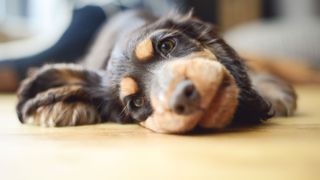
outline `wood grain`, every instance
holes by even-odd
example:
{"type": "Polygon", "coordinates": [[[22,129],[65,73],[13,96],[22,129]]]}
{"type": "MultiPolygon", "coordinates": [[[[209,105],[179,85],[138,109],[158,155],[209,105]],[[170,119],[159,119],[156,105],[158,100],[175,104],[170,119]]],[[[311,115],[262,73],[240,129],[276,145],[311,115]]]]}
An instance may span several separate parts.
{"type": "Polygon", "coordinates": [[[0,180],[27,179],[119,179],[283,179],[320,179],[320,86],[298,87],[299,100],[297,116],[289,118],[276,118],[269,121],[262,126],[230,129],[223,132],[213,132],[206,134],[183,136],[156,134],[135,125],[123,125],[107,124],[66,128],[42,128],[30,126],[20,125],[14,113],[14,105],[16,100],[13,95],[0,95],[0,180]]]}

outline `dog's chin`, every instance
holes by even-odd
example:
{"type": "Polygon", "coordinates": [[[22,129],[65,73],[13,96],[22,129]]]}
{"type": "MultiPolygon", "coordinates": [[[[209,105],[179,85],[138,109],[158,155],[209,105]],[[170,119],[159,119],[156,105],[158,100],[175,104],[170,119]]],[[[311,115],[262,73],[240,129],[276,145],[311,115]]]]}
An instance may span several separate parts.
{"type": "Polygon", "coordinates": [[[140,124],[154,131],[162,133],[184,133],[192,130],[197,126],[204,128],[223,128],[229,124],[236,110],[238,103],[237,97],[239,92],[234,79],[219,61],[204,59],[206,58],[192,58],[191,60],[181,61],[176,61],[167,66],[165,70],[171,75],[171,79],[166,85],[167,87],[163,94],[159,92],[151,97],[151,103],[154,109],[154,113],[145,121],[140,124]],[[200,100],[193,112],[188,114],[176,114],[168,105],[169,100],[172,96],[172,90],[182,81],[187,79],[191,80],[198,91],[200,96],[200,100]]]}

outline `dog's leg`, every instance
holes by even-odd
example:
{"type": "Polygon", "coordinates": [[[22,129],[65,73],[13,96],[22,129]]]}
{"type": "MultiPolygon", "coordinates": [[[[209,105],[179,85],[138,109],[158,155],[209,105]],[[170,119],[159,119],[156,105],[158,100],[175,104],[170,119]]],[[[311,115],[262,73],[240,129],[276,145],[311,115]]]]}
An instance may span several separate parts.
{"type": "Polygon", "coordinates": [[[320,84],[320,74],[319,70],[317,70],[306,64],[302,63],[301,64],[302,60],[297,60],[285,58],[267,57],[252,54],[242,53],[241,56],[245,59],[246,64],[249,68],[258,72],[262,72],[272,74],[288,82],[295,84],[320,84]]]}
{"type": "Polygon", "coordinates": [[[55,65],[49,65],[45,66],[30,77],[23,81],[18,92],[18,100],[17,111],[20,121],[23,123],[38,125],[47,127],[62,126],[70,126],[86,124],[91,124],[100,122],[100,117],[97,109],[95,106],[94,98],[92,95],[92,88],[97,88],[100,84],[101,79],[98,74],[92,71],[86,70],[79,66],[72,64],[57,64],[55,65]]]}
{"type": "Polygon", "coordinates": [[[258,92],[266,101],[270,103],[272,113],[277,116],[292,116],[296,109],[297,104],[296,106],[297,97],[295,92],[292,86],[290,85],[278,78],[269,74],[263,73],[261,73],[251,72],[250,75],[254,89],[258,91],[258,92]]]}

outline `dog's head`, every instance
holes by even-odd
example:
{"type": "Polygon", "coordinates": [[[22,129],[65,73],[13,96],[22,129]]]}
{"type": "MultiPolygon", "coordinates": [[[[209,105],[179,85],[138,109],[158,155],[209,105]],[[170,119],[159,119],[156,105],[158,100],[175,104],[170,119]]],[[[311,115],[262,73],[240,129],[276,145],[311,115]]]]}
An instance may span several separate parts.
{"type": "Polygon", "coordinates": [[[203,127],[211,127],[218,128],[226,126],[232,120],[236,122],[257,122],[268,117],[269,107],[263,99],[252,87],[245,66],[235,51],[220,38],[213,25],[206,23],[188,15],[174,15],[165,17],[142,27],[117,42],[107,66],[108,77],[110,81],[110,85],[127,117],[159,131],[168,132],[183,132],[194,128],[197,124],[203,127]],[[154,121],[158,116],[167,121],[168,127],[158,127],[154,121]]]}

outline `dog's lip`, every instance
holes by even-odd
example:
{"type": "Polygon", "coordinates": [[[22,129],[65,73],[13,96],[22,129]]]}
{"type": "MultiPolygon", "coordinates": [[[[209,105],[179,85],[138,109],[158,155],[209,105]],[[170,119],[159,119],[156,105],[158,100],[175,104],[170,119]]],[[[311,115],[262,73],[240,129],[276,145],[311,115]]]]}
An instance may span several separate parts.
{"type": "MultiPolygon", "coordinates": [[[[212,108],[214,102],[215,103],[221,104],[223,103],[223,99],[222,98],[219,102],[218,98],[219,99],[218,95],[222,93],[224,92],[222,91],[224,91],[226,87],[225,85],[221,84],[218,89],[215,93],[216,94],[212,97],[210,102],[207,107],[199,107],[199,110],[203,111],[204,113],[212,108]]],[[[222,106],[218,106],[221,108],[222,108],[222,106]]],[[[218,111],[218,109],[214,110],[217,111],[218,111]]]]}
{"type": "MultiPolygon", "coordinates": [[[[181,115],[176,115],[179,117],[184,117],[194,119],[190,121],[192,122],[199,122],[205,119],[206,118],[211,118],[210,116],[206,117],[207,114],[208,116],[208,111],[211,111],[211,113],[218,113],[219,109],[224,107],[220,105],[224,103],[224,99],[219,99],[219,95],[221,95],[227,86],[221,84],[215,93],[216,94],[212,97],[210,102],[206,107],[200,106],[201,102],[200,100],[199,106],[196,106],[196,108],[194,112],[189,114],[181,115]],[[219,107],[217,108],[213,108],[214,106],[219,107]],[[191,117],[195,117],[197,119],[195,119],[191,117]]],[[[186,129],[181,130],[183,131],[170,130],[169,132],[174,133],[179,133],[188,131],[190,128],[186,129]]],[[[161,131],[157,130],[155,130],[153,131],[160,132],[166,132],[169,130],[164,130],[161,128],[160,127],[161,131]]],[[[165,111],[169,111],[174,114],[174,112],[170,109],[165,108],[163,112],[165,111]]],[[[143,126],[147,126],[144,123],[148,122],[147,121],[147,120],[144,121],[138,122],[144,124],[143,126]]],[[[200,125],[196,123],[195,123],[193,127],[200,125]]],[[[151,117],[153,115],[152,113],[151,117]]],[[[159,125],[160,124],[156,125],[159,126],[159,125]]]]}

